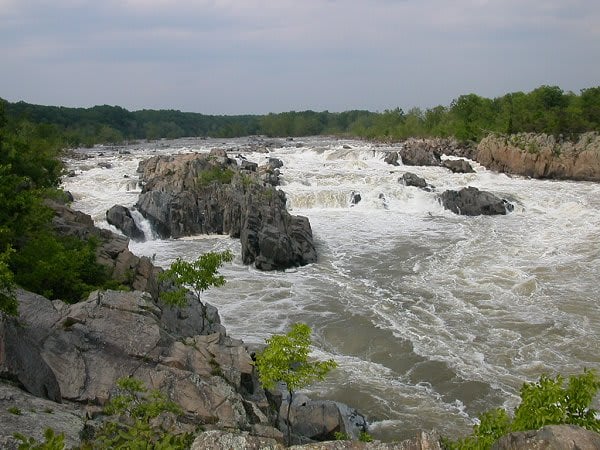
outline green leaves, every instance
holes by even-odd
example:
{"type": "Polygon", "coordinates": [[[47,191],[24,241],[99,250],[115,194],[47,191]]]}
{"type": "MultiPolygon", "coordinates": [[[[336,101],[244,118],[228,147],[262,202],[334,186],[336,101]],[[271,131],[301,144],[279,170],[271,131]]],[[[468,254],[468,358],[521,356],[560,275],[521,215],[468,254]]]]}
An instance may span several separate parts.
{"type": "Polygon", "coordinates": [[[286,383],[288,390],[293,392],[318,380],[323,380],[330,370],[338,366],[334,360],[309,362],[308,358],[311,341],[310,337],[311,331],[309,325],[298,323],[293,326],[291,331],[284,335],[275,335],[266,340],[267,347],[256,356],[256,365],[258,369],[260,381],[266,388],[273,388],[277,382],[282,381],[286,383]]]}
{"type": "Polygon", "coordinates": [[[223,252],[209,252],[202,255],[196,260],[192,262],[188,262],[178,258],[171,264],[170,268],[166,270],[159,275],[159,281],[173,283],[175,289],[161,293],[160,298],[167,304],[173,306],[184,306],[187,304],[186,295],[188,289],[192,291],[200,303],[201,299],[201,293],[211,287],[219,287],[225,284],[225,280],[223,276],[218,273],[218,269],[226,262],[230,262],[234,259],[231,251],[227,250],[223,252]]]}
{"type": "Polygon", "coordinates": [[[14,251],[10,246],[2,253],[0,253],[0,313],[3,312],[10,315],[18,315],[17,306],[18,306],[14,290],[15,289],[14,276],[8,265],[9,260],[14,251]]]}
{"type": "Polygon", "coordinates": [[[445,440],[445,445],[450,449],[472,450],[489,449],[498,438],[511,432],[520,431],[535,430],[547,425],[558,424],[574,424],[593,431],[600,432],[600,421],[597,417],[598,412],[590,406],[600,388],[600,380],[594,371],[585,369],[583,374],[571,376],[566,387],[562,375],[557,375],[554,379],[543,374],[537,382],[524,384],[521,389],[521,403],[516,409],[512,421],[504,409],[497,409],[484,413],[480,418],[480,424],[474,426],[472,435],[455,442],[445,440]]]}

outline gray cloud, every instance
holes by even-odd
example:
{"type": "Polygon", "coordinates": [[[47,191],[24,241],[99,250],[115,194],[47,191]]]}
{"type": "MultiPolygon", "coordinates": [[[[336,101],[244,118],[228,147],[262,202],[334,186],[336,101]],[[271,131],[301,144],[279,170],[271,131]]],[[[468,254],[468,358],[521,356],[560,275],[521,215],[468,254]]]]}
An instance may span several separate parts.
{"type": "Polygon", "coordinates": [[[355,108],[377,110],[388,108],[448,104],[452,98],[471,91],[490,97],[517,90],[530,90],[542,84],[557,84],[572,91],[598,84],[600,77],[600,3],[590,0],[336,0],[268,0],[107,0],[100,2],[77,0],[0,0],[0,54],[4,60],[0,72],[1,97],[38,103],[85,106],[107,103],[132,108],[171,108],[209,113],[263,113],[273,111],[310,109],[335,111],[355,108]]]}

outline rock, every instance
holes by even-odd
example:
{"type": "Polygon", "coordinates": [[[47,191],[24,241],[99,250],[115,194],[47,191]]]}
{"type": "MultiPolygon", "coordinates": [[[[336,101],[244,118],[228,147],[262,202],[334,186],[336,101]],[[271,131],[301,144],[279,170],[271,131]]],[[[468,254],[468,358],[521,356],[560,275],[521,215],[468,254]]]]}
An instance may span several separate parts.
{"type": "Polygon", "coordinates": [[[444,167],[448,168],[454,173],[473,173],[475,172],[473,168],[469,162],[463,159],[443,159],[441,165],[444,167]]]}
{"type": "MultiPolygon", "coordinates": [[[[61,305],[58,310],[48,299],[38,298],[39,307],[23,292],[19,292],[18,298],[24,321],[24,330],[36,330],[31,340],[49,369],[46,373],[32,366],[30,377],[41,377],[48,381],[54,377],[59,389],[59,400],[85,404],[103,405],[108,401],[117,379],[126,376],[135,376],[151,388],[159,389],[183,409],[188,423],[197,424],[215,423],[219,426],[248,429],[253,424],[269,424],[267,415],[268,405],[264,392],[259,386],[252,361],[241,341],[232,339],[219,332],[213,333],[210,325],[200,329],[171,326],[172,318],[163,323],[163,311],[154,303],[149,295],[143,292],[99,291],[90,294],[88,300],[72,305],[61,305]],[[31,310],[37,308],[50,313],[50,319],[31,310]]],[[[14,355],[19,351],[28,351],[20,357],[35,361],[36,356],[23,343],[8,339],[2,341],[7,355],[14,355]]],[[[195,308],[202,310],[202,306],[196,303],[195,308]]],[[[194,320],[197,315],[189,314],[194,320]]]]}
{"type": "Polygon", "coordinates": [[[557,141],[552,135],[523,133],[507,136],[497,136],[491,135],[481,140],[477,148],[476,160],[490,170],[527,176],[535,178],[566,179],[588,181],[600,181],[600,135],[596,132],[580,134],[578,141],[557,141]]]}
{"type": "Polygon", "coordinates": [[[357,204],[361,201],[362,198],[360,193],[358,192],[352,191],[350,195],[350,205],[353,206],[357,204]]]}
{"type": "Polygon", "coordinates": [[[257,172],[246,172],[242,174],[234,167],[197,153],[176,156],[151,158],[141,163],[142,178],[146,182],[136,206],[141,213],[151,222],[155,231],[162,237],[179,237],[198,234],[226,234],[241,239],[243,260],[245,264],[254,263],[260,270],[280,270],[317,261],[309,220],[303,217],[290,215],[287,211],[285,194],[262,182],[261,177],[267,176],[270,181],[278,183],[278,169],[270,166],[261,166],[257,172]],[[201,173],[208,171],[220,171],[231,170],[231,180],[226,182],[214,182],[200,186],[197,181],[201,173]]]}
{"type": "Polygon", "coordinates": [[[524,450],[528,449],[545,450],[570,450],[574,449],[587,450],[600,449],[600,434],[574,425],[550,425],[537,430],[521,432],[514,432],[500,438],[492,447],[493,450],[524,450]]]}
{"type": "Polygon", "coordinates": [[[245,170],[251,172],[256,172],[259,164],[245,160],[242,160],[240,167],[241,170],[245,170]]]}
{"type": "Polygon", "coordinates": [[[274,169],[277,169],[283,167],[284,163],[280,159],[272,157],[271,156],[268,160],[268,165],[274,169]]]}
{"type": "Polygon", "coordinates": [[[106,213],[106,218],[108,223],[114,226],[127,236],[135,241],[145,241],[145,236],[143,231],[138,227],[133,218],[129,209],[119,205],[113,205],[106,213]]]}
{"type": "Polygon", "coordinates": [[[352,147],[350,145],[346,144],[344,144],[343,147],[343,149],[352,149],[352,147]]]}
{"type": "Polygon", "coordinates": [[[506,200],[498,197],[491,193],[485,191],[481,191],[474,187],[468,187],[460,190],[461,191],[448,190],[441,194],[440,200],[445,209],[450,210],[456,214],[472,216],[479,215],[504,215],[513,210],[514,206],[506,200]]]}
{"type": "Polygon", "coordinates": [[[53,372],[42,356],[40,346],[35,339],[36,330],[31,330],[20,326],[16,319],[0,315],[0,374],[4,378],[8,378],[18,382],[29,392],[35,396],[48,399],[57,402],[61,402],[61,391],[53,372]]]}
{"type": "Polygon", "coordinates": [[[98,167],[109,169],[112,168],[112,164],[108,162],[100,162],[96,165],[98,165],[98,167]]]}
{"type": "Polygon", "coordinates": [[[440,165],[440,154],[435,147],[431,146],[431,144],[425,140],[421,141],[412,140],[404,143],[399,153],[403,164],[413,166],[436,166],[440,165]]]}
{"type": "Polygon", "coordinates": [[[17,387],[6,383],[0,383],[0,437],[0,448],[8,450],[17,450],[19,442],[12,436],[16,432],[35,439],[39,442],[44,442],[44,431],[48,428],[52,428],[56,434],[64,433],[66,447],[70,448],[79,446],[86,422],[86,413],[73,405],[60,404],[28,394],[17,387]]]}
{"type": "Polygon", "coordinates": [[[385,156],[384,161],[385,162],[392,165],[397,166],[399,165],[399,161],[398,163],[399,156],[397,152],[390,152],[385,156]]]}
{"type": "Polygon", "coordinates": [[[88,215],[55,202],[46,202],[54,210],[53,227],[58,233],[65,236],[72,236],[81,239],[95,238],[99,243],[96,253],[97,261],[108,269],[109,273],[114,280],[133,289],[150,292],[155,299],[158,295],[158,286],[156,278],[161,269],[154,266],[148,257],[137,257],[128,250],[128,239],[104,229],[95,227],[92,218],[88,215]]]}
{"type": "Polygon", "coordinates": [[[431,187],[427,183],[425,179],[415,174],[410,172],[406,172],[397,180],[407,186],[412,186],[417,187],[424,190],[430,191],[431,187]]]}
{"type": "Polygon", "coordinates": [[[254,450],[283,450],[286,448],[275,439],[253,436],[246,432],[239,432],[235,433],[215,430],[216,431],[207,431],[198,435],[191,446],[191,450],[231,450],[235,449],[254,450]]]}

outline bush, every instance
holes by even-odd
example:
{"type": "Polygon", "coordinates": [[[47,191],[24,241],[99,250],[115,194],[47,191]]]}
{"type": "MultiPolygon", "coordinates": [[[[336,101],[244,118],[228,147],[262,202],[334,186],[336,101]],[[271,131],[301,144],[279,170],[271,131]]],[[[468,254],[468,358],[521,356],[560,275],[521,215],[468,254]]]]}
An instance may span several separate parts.
{"type": "Polygon", "coordinates": [[[198,176],[197,182],[200,187],[205,187],[213,183],[220,184],[230,184],[233,178],[234,173],[233,170],[219,166],[212,166],[212,167],[201,172],[198,176]]]}
{"type": "Polygon", "coordinates": [[[591,404],[600,387],[600,380],[593,370],[584,370],[583,374],[571,376],[565,387],[563,376],[557,375],[554,379],[543,374],[537,382],[524,384],[521,389],[521,402],[515,411],[513,420],[504,409],[497,409],[484,413],[480,418],[480,423],[474,426],[472,435],[457,441],[444,440],[445,446],[450,449],[471,450],[482,450],[491,448],[492,444],[502,436],[511,432],[535,430],[547,425],[574,424],[593,431],[600,432],[600,421],[597,410],[591,408],[591,404]]]}

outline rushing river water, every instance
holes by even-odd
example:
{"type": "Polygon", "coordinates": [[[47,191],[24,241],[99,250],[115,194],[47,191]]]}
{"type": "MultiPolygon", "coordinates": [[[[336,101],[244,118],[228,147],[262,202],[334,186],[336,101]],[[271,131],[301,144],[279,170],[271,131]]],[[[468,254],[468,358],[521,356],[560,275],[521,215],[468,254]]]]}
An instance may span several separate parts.
{"type": "Polygon", "coordinates": [[[204,298],[217,307],[229,334],[252,343],[263,342],[270,334],[288,331],[292,323],[303,321],[313,328],[315,357],[336,359],[340,366],[324,382],[310,386],[308,394],[342,401],[364,412],[372,423],[371,434],[386,441],[412,437],[415,430],[433,428],[452,437],[469,432],[478,413],[495,406],[515,407],[522,382],[536,380],[541,373],[580,373],[584,367],[600,369],[600,309],[597,304],[600,275],[600,184],[533,180],[490,172],[475,163],[475,174],[454,174],[440,167],[394,167],[382,161],[389,148],[358,141],[306,137],[273,149],[268,155],[248,152],[247,140],[180,140],[136,145],[120,149],[100,148],[79,151],[93,158],[67,161],[77,176],[65,179],[64,187],[75,195],[74,207],[92,215],[98,226],[107,227],[105,211],[115,203],[132,207],[139,194],[136,169],[139,161],[153,155],[195,151],[204,153],[217,146],[262,164],[269,156],[283,160],[281,188],[287,193],[289,212],[309,217],[319,256],[318,263],[285,272],[264,273],[241,264],[239,242],[224,235],[129,244],[133,253],[151,256],[164,268],[178,256],[194,260],[201,252],[231,248],[238,257],[222,270],[228,282],[224,287],[207,292],[204,298]],[[515,211],[505,216],[462,217],[444,210],[435,199],[437,193],[470,185],[499,194],[515,204],[515,211]],[[432,194],[397,182],[406,170],[420,175],[437,188],[432,194]],[[362,199],[355,207],[350,204],[351,191],[359,192],[362,199]],[[109,169],[97,166],[109,162],[109,169]]]}

